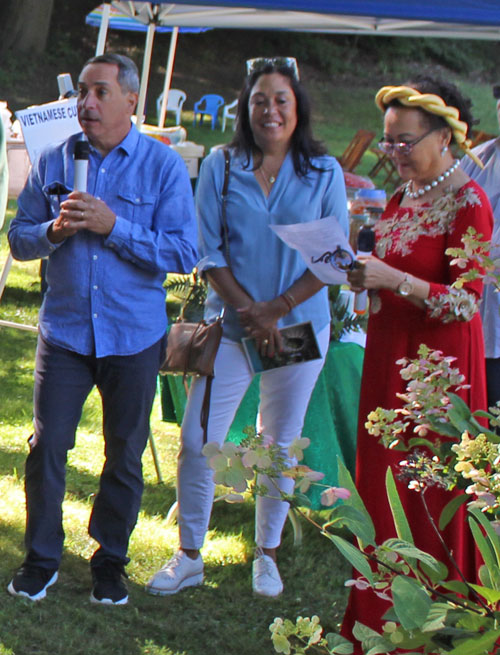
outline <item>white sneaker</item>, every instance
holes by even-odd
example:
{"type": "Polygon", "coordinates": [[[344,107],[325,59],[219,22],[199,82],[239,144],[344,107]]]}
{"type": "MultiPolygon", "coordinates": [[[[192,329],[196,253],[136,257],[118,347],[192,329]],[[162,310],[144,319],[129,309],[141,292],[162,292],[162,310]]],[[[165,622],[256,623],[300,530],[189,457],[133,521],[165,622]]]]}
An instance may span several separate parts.
{"type": "Polygon", "coordinates": [[[162,596],[174,594],[186,587],[200,585],[203,581],[203,563],[200,553],[193,561],[184,551],[180,550],[148,581],[145,589],[149,594],[162,596]]]}
{"type": "Polygon", "coordinates": [[[280,595],[283,590],[283,584],[276,564],[272,558],[265,554],[258,548],[255,555],[257,555],[253,562],[252,571],[252,577],[253,591],[257,594],[269,597],[275,597],[280,595]]]}

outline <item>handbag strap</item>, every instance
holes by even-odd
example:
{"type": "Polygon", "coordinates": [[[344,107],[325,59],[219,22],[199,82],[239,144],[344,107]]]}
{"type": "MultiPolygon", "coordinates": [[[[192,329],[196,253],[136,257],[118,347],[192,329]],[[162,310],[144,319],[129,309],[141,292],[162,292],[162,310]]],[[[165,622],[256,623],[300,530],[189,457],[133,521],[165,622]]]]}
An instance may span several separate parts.
{"type": "Polygon", "coordinates": [[[230,169],[230,153],[228,148],[223,148],[223,152],[225,161],[223,186],[221,195],[222,203],[222,212],[223,232],[225,251],[226,259],[229,266],[230,266],[229,237],[228,239],[227,209],[227,203],[230,169]]]}
{"type": "MultiPolygon", "coordinates": [[[[227,201],[229,184],[230,166],[230,153],[228,148],[223,148],[224,160],[224,180],[221,194],[222,204],[222,217],[224,245],[226,260],[230,267],[229,239],[228,236],[227,211],[227,201]]],[[[202,406],[200,414],[200,423],[203,430],[203,444],[207,443],[208,426],[210,407],[211,389],[213,380],[213,376],[207,376],[205,389],[202,406]]],[[[226,307],[225,302],[217,320],[222,320],[226,307]]]]}
{"type": "MultiPolygon", "coordinates": [[[[224,248],[227,262],[229,266],[230,264],[229,244],[227,218],[227,200],[229,183],[230,167],[230,153],[227,148],[223,148],[223,152],[225,161],[223,186],[221,194],[222,204],[222,216],[223,230],[224,248]]],[[[185,310],[195,290],[196,284],[193,284],[188,294],[182,304],[177,321],[183,321],[185,310]]],[[[227,306],[224,304],[218,317],[217,320],[222,320],[227,306]]]]}

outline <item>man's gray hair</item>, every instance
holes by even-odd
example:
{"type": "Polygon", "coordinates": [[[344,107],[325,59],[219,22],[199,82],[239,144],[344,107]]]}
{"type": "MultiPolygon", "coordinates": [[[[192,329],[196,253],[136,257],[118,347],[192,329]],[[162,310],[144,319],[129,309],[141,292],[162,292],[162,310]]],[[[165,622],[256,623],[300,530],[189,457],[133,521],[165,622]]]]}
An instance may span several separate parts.
{"type": "Polygon", "coordinates": [[[106,53],[91,58],[85,63],[83,68],[92,64],[107,64],[116,65],[118,68],[117,80],[121,88],[124,93],[128,92],[139,93],[139,75],[137,67],[131,59],[123,55],[112,53],[106,53]]]}

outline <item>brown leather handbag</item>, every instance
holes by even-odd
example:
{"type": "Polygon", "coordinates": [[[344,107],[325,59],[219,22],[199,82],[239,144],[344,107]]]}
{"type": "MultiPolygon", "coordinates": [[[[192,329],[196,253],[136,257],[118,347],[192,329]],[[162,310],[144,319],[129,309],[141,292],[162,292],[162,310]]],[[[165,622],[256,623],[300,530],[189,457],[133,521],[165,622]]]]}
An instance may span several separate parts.
{"type": "Polygon", "coordinates": [[[203,320],[197,323],[185,321],[181,318],[171,326],[168,335],[166,359],[160,370],[164,373],[182,374],[184,376],[190,375],[209,376],[214,376],[214,363],[222,335],[223,329],[222,325],[223,313],[221,313],[215,322],[209,323],[203,320]]]}

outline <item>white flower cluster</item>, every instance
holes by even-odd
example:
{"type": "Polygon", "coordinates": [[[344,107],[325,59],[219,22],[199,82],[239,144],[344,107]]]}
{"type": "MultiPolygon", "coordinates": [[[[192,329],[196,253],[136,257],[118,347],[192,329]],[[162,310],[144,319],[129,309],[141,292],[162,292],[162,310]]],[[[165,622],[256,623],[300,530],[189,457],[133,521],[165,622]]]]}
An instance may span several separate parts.
{"type": "Polygon", "coordinates": [[[453,321],[470,321],[478,311],[478,303],[475,296],[464,289],[459,289],[451,287],[447,293],[431,297],[425,300],[430,318],[435,318],[439,319],[444,323],[449,323],[453,321]]]}

